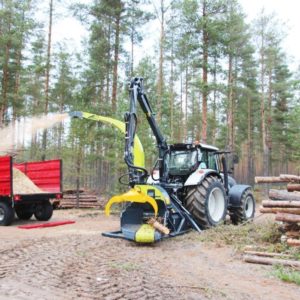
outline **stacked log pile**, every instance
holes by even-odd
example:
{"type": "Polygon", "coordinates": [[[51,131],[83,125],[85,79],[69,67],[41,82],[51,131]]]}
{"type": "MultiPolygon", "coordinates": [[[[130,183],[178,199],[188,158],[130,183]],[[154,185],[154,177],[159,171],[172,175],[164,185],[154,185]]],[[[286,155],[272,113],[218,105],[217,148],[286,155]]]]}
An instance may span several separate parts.
{"type": "Polygon", "coordinates": [[[88,208],[103,209],[106,201],[95,194],[96,193],[81,190],[77,196],[77,191],[68,190],[63,193],[63,197],[60,201],[59,208],[88,208]]]}
{"type": "Polygon", "coordinates": [[[275,214],[275,220],[277,221],[284,222],[281,228],[283,233],[282,240],[287,242],[288,246],[300,246],[300,191],[300,176],[290,175],[284,174],[277,177],[256,177],[255,180],[256,183],[286,183],[287,185],[286,190],[279,190],[271,189],[269,192],[269,200],[262,201],[262,207],[260,208],[260,212],[266,214],[275,214]]]}

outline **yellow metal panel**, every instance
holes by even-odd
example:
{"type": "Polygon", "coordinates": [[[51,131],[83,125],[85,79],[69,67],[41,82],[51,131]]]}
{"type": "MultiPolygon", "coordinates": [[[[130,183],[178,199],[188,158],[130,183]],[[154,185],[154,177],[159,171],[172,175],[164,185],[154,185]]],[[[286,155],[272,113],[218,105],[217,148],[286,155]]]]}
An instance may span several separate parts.
{"type": "Polygon", "coordinates": [[[170,199],[168,194],[167,193],[167,192],[160,188],[155,186],[156,185],[135,185],[135,189],[136,189],[140,190],[143,194],[148,195],[148,190],[154,190],[155,194],[155,200],[160,200],[165,202],[165,204],[169,205],[170,203],[170,199]]]}
{"type": "Polygon", "coordinates": [[[121,195],[118,195],[111,198],[106,205],[105,209],[105,213],[108,217],[110,214],[110,209],[113,203],[130,202],[145,203],[149,203],[153,208],[156,217],[158,212],[158,207],[155,199],[154,199],[146,194],[142,193],[139,189],[133,188],[127,192],[121,195]]]}
{"type": "Polygon", "coordinates": [[[155,230],[151,225],[147,224],[143,224],[136,233],[135,237],[135,241],[137,242],[144,243],[150,243],[154,242],[155,238],[155,230]]]}
{"type": "MultiPolygon", "coordinates": [[[[96,121],[99,121],[110,124],[121,130],[121,132],[125,134],[125,124],[122,122],[118,120],[108,117],[106,117],[86,112],[82,112],[82,115],[84,118],[96,121]]],[[[133,148],[134,156],[134,165],[136,166],[145,168],[145,160],[143,147],[141,142],[137,135],[135,136],[134,145],[134,150],[133,148]]]]}

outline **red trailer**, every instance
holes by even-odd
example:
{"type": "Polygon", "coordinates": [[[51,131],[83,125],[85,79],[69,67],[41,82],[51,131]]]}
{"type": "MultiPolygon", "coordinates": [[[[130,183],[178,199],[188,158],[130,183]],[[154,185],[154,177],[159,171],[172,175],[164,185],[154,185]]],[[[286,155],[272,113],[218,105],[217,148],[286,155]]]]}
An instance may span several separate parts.
{"type": "Polygon", "coordinates": [[[62,198],[62,160],[54,160],[31,162],[27,162],[18,164],[13,163],[13,158],[10,156],[5,156],[0,158],[0,225],[10,225],[14,219],[15,213],[19,219],[26,220],[30,219],[34,215],[37,220],[45,221],[50,219],[52,216],[53,208],[49,200],[55,198],[59,199],[62,198]],[[13,172],[17,169],[23,173],[39,188],[40,192],[36,193],[14,193],[13,172]]]}

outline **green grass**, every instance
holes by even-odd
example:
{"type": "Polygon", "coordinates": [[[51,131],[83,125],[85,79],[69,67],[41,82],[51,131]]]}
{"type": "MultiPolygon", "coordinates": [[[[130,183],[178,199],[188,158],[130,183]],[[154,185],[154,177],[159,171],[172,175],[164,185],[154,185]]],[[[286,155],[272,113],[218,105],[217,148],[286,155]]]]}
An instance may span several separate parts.
{"type": "Polygon", "coordinates": [[[276,266],[275,269],[272,274],[283,281],[291,283],[296,283],[294,284],[300,285],[300,271],[296,271],[288,268],[285,268],[281,266],[276,266]]]}
{"type": "Polygon", "coordinates": [[[264,248],[272,246],[274,252],[281,252],[283,247],[280,242],[280,238],[281,234],[278,229],[278,225],[273,222],[266,222],[268,223],[260,224],[248,223],[248,224],[236,226],[234,225],[226,225],[218,226],[202,232],[200,235],[193,233],[191,238],[199,240],[202,242],[211,242],[216,243],[220,245],[231,245],[238,250],[241,250],[244,246],[249,245],[259,245],[264,246],[264,248]]]}

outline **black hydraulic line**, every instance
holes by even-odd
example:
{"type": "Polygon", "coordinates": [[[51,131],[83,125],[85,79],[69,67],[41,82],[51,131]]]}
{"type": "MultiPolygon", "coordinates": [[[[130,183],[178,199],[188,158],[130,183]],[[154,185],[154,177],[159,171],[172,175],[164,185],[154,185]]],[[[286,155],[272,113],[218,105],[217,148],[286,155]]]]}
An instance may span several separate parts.
{"type": "Polygon", "coordinates": [[[139,77],[132,79],[132,85],[136,86],[137,88],[137,100],[139,103],[146,117],[150,127],[156,139],[157,144],[159,153],[158,152],[159,173],[160,177],[160,181],[162,182],[166,181],[166,175],[164,163],[164,158],[165,154],[168,149],[168,146],[166,140],[162,134],[154,117],[154,115],[151,107],[146,95],[143,90],[143,78],[137,78],[139,77]]]}
{"type": "Polygon", "coordinates": [[[145,178],[148,176],[148,171],[142,167],[138,167],[134,165],[134,155],[133,157],[134,140],[136,132],[137,123],[136,110],[137,97],[138,89],[138,85],[134,84],[134,79],[130,85],[130,111],[125,113],[124,117],[125,125],[125,139],[124,160],[128,167],[129,171],[129,183],[132,187],[137,183],[143,183],[145,178]]]}
{"type": "Polygon", "coordinates": [[[224,184],[226,192],[227,196],[229,192],[228,179],[228,172],[226,159],[224,153],[221,158],[221,160],[223,168],[224,180],[224,184]]]}
{"type": "Polygon", "coordinates": [[[131,80],[130,87],[130,111],[124,115],[126,129],[125,138],[125,150],[124,159],[129,169],[129,176],[130,186],[140,182],[148,173],[145,169],[139,167],[135,167],[133,163],[133,155],[132,151],[134,144],[134,139],[136,131],[137,121],[136,113],[137,107],[137,103],[138,101],[142,109],[145,114],[150,127],[156,139],[159,152],[158,158],[159,166],[160,180],[165,182],[166,174],[165,176],[164,156],[168,148],[166,140],[161,133],[154,117],[154,115],[148,100],[146,96],[143,91],[143,78],[136,77],[131,80]],[[143,173],[141,177],[141,172],[143,173]]]}

